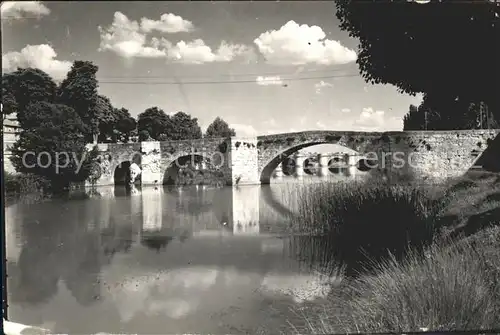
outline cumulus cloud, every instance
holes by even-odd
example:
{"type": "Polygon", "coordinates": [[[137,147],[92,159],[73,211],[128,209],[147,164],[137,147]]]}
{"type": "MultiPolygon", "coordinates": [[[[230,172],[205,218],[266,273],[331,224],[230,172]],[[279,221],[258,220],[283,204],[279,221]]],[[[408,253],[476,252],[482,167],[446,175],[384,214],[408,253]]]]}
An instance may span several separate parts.
{"type": "Polygon", "coordinates": [[[342,108],[341,111],[343,113],[349,113],[352,111],[348,108],[342,108]]]}
{"type": "Polygon", "coordinates": [[[385,123],[385,112],[380,110],[375,111],[370,107],[363,109],[359,117],[354,124],[363,130],[372,131],[383,130],[385,123]]]}
{"type": "Polygon", "coordinates": [[[182,63],[194,64],[198,64],[210,62],[226,62],[231,61],[238,56],[249,55],[252,50],[246,46],[238,44],[232,44],[222,41],[217,50],[213,51],[202,39],[196,39],[188,42],[181,40],[175,44],[164,38],[158,38],[154,37],[148,40],[147,34],[155,30],[170,33],[193,30],[193,26],[191,22],[173,14],[164,14],[159,21],[142,18],[141,25],[136,21],[130,20],[127,16],[120,12],[115,12],[113,21],[111,25],[107,27],[98,27],[100,34],[101,41],[99,50],[102,51],[108,50],[114,52],[120,56],[126,58],[162,58],[182,63]]]}
{"type": "Polygon", "coordinates": [[[138,22],[129,20],[127,16],[120,12],[115,12],[113,23],[107,27],[98,27],[101,41],[99,51],[109,50],[125,58],[141,57],[148,58],[166,57],[165,51],[158,49],[159,43],[157,39],[151,41],[149,45],[147,45],[146,35],[140,32],[140,27],[138,22]]]}
{"type": "Polygon", "coordinates": [[[50,11],[45,5],[38,1],[9,1],[2,3],[0,8],[1,14],[1,19],[21,19],[25,17],[39,17],[51,14],[50,11]]]}
{"type": "Polygon", "coordinates": [[[316,127],[323,130],[324,129],[328,128],[327,127],[325,124],[320,121],[317,121],[316,123],[316,127]]]}
{"type": "Polygon", "coordinates": [[[217,50],[213,51],[209,45],[208,47],[202,39],[196,39],[190,42],[180,41],[174,45],[170,42],[164,39],[163,40],[163,44],[167,51],[167,58],[178,62],[192,64],[199,64],[213,62],[229,62],[239,56],[245,56],[250,54],[251,50],[246,46],[239,44],[229,44],[223,40],[217,50]]]}
{"type": "Polygon", "coordinates": [[[257,132],[255,128],[253,126],[244,124],[231,124],[230,127],[234,129],[236,133],[237,136],[242,137],[250,137],[257,136],[257,132]]]}
{"type": "Polygon", "coordinates": [[[326,82],[322,80],[320,82],[315,84],[315,88],[316,94],[320,94],[321,93],[323,89],[328,88],[332,88],[333,86],[333,84],[326,82]]]}
{"type": "Polygon", "coordinates": [[[160,20],[154,20],[147,18],[141,18],[141,30],[147,33],[155,30],[160,32],[167,33],[171,33],[186,32],[193,31],[194,27],[192,22],[184,19],[180,16],[170,13],[166,13],[161,15],[160,20]]]}
{"type": "Polygon", "coordinates": [[[68,61],[56,60],[57,54],[52,47],[46,44],[39,45],[28,45],[19,52],[15,51],[13,52],[9,52],[2,56],[2,69],[4,72],[15,71],[18,67],[23,68],[32,67],[37,68],[47,73],[57,80],[63,79],[72,66],[72,62],[68,61]]]}
{"type": "Polygon", "coordinates": [[[276,120],[273,118],[270,119],[265,121],[262,123],[266,126],[275,127],[277,124],[276,120]]]}
{"type": "Polygon", "coordinates": [[[274,85],[281,85],[283,84],[283,80],[279,77],[281,76],[258,76],[256,79],[256,83],[259,85],[265,86],[274,85]]]}
{"type": "Polygon", "coordinates": [[[314,63],[323,65],[346,64],[356,60],[357,56],[355,51],[347,48],[337,41],[325,39],[326,35],[322,29],[318,26],[309,26],[305,24],[301,25],[292,20],[277,30],[273,30],[263,33],[254,40],[261,54],[265,57],[268,62],[283,65],[301,65],[310,63],[314,63]]]}

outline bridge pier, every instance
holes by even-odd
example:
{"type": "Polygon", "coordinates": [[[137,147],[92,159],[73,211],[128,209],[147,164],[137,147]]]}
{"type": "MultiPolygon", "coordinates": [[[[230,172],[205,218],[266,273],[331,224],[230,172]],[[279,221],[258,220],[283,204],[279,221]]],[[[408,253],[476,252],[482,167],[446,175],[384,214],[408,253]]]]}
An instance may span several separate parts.
{"type": "Polygon", "coordinates": [[[346,158],[348,171],[348,175],[353,178],[355,178],[358,170],[357,164],[360,158],[361,157],[357,154],[348,154],[346,158]]]}
{"type": "Polygon", "coordinates": [[[318,163],[319,171],[319,175],[324,177],[329,175],[329,173],[330,173],[328,164],[329,162],[329,158],[327,155],[323,154],[319,154],[318,157],[318,163]]]}
{"type": "Polygon", "coordinates": [[[304,164],[305,158],[304,160],[304,155],[300,153],[296,153],[294,156],[295,164],[295,176],[300,179],[303,177],[304,173],[304,164]]]}
{"type": "Polygon", "coordinates": [[[276,179],[281,179],[283,176],[284,175],[283,170],[283,163],[280,163],[276,168],[274,174],[274,175],[276,179]]]}

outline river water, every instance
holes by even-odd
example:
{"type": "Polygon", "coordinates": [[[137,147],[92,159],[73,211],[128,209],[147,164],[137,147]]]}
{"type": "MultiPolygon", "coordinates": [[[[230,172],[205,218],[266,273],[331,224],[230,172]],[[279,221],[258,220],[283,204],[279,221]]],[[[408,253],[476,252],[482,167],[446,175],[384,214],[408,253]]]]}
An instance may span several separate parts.
{"type": "Polygon", "coordinates": [[[299,191],[310,182],[321,181],[311,177],[309,181],[232,188],[188,187],[181,188],[143,187],[130,194],[120,187],[102,187],[89,198],[60,199],[36,204],[19,202],[6,207],[9,317],[11,321],[48,328],[57,333],[86,334],[101,332],[154,334],[181,333],[290,333],[290,324],[299,325],[304,322],[302,312],[323,304],[335,278],[312,269],[307,257],[299,257],[302,237],[295,236],[289,228],[287,217],[294,211],[299,191]]]}

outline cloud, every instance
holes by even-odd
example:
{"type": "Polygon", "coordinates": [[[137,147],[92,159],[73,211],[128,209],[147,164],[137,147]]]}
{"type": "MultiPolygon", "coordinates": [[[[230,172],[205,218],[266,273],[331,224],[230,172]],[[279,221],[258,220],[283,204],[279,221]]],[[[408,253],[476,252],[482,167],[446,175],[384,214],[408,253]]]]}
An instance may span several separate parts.
{"type": "Polygon", "coordinates": [[[170,13],[166,13],[161,15],[160,20],[154,20],[147,18],[141,18],[141,30],[147,33],[155,30],[160,32],[167,33],[171,33],[186,32],[193,31],[194,27],[192,22],[184,19],[180,16],[170,13]]]}
{"type": "Polygon", "coordinates": [[[113,23],[108,27],[104,28],[100,26],[98,28],[100,35],[101,42],[100,43],[99,51],[111,50],[120,56],[126,58],[141,57],[148,58],[166,57],[166,51],[158,49],[159,43],[157,39],[152,40],[150,45],[145,44],[147,43],[145,34],[141,33],[138,22],[129,20],[127,16],[120,12],[115,12],[113,23]]]}
{"type": "Polygon", "coordinates": [[[343,113],[349,113],[352,111],[348,108],[342,108],[341,111],[343,113]]]}
{"type": "Polygon", "coordinates": [[[324,88],[332,88],[333,86],[333,84],[326,82],[322,80],[320,82],[315,84],[315,88],[316,94],[320,94],[324,88]]]}
{"type": "Polygon", "coordinates": [[[253,126],[244,124],[231,124],[230,127],[234,129],[238,137],[250,137],[257,136],[257,132],[255,128],[253,126]]]}
{"type": "Polygon", "coordinates": [[[317,121],[316,123],[316,127],[322,129],[326,129],[327,127],[325,124],[320,121],[317,121]]]}
{"type": "Polygon", "coordinates": [[[275,127],[277,124],[276,120],[273,118],[270,119],[265,121],[262,123],[266,126],[275,127]]]}
{"type": "Polygon", "coordinates": [[[3,2],[0,7],[2,19],[21,19],[24,17],[35,17],[40,18],[41,16],[50,15],[50,10],[44,5],[38,1],[10,1],[8,2],[3,2]]]}
{"type": "Polygon", "coordinates": [[[163,44],[167,50],[167,58],[168,58],[177,62],[191,64],[199,64],[213,62],[228,62],[240,56],[246,56],[251,54],[252,50],[246,46],[239,44],[229,44],[225,41],[222,41],[216,52],[212,51],[211,47],[207,46],[202,39],[197,39],[190,42],[181,41],[174,45],[170,42],[164,39],[162,40],[163,44]]]}
{"type": "Polygon", "coordinates": [[[383,130],[385,123],[385,112],[380,110],[375,111],[370,107],[363,109],[358,119],[354,123],[354,125],[359,127],[363,130],[372,131],[383,130]]]}
{"type": "Polygon", "coordinates": [[[182,40],[175,44],[164,38],[159,38],[153,37],[149,41],[146,34],[156,29],[163,32],[174,32],[187,31],[187,29],[193,29],[192,23],[183,19],[179,16],[172,14],[163,14],[159,22],[142,17],[141,25],[136,21],[130,20],[127,16],[120,12],[115,12],[113,23],[107,27],[98,27],[101,39],[99,51],[109,50],[124,58],[162,58],[181,63],[196,64],[200,64],[210,62],[226,62],[231,61],[238,56],[249,56],[253,50],[246,46],[238,44],[229,44],[223,40],[215,52],[201,39],[197,39],[187,42],[182,40]]]}
{"type": "Polygon", "coordinates": [[[52,47],[46,44],[42,44],[40,45],[28,45],[19,52],[15,51],[13,52],[9,52],[2,56],[2,70],[6,72],[15,71],[18,67],[23,68],[32,67],[37,68],[47,73],[57,80],[63,79],[72,66],[72,62],[68,61],[56,60],[57,54],[52,47]]]}
{"type": "Polygon", "coordinates": [[[281,85],[283,84],[283,80],[279,77],[281,76],[268,76],[264,77],[262,76],[258,76],[256,79],[256,83],[259,85],[265,86],[274,85],[281,85]]]}
{"type": "Polygon", "coordinates": [[[357,58],[356,52],[343,46],[337,41],[325,39],[326,35],[322,29],[318,26],[300,25],[292,20],[283,25],[279,30],[267,31],[254,40],[260,52],[266,59],[270,63],[282,65],[301,65],[310,63],[314,63],[323,65],[346,64],[355,61],[357,58]]]}

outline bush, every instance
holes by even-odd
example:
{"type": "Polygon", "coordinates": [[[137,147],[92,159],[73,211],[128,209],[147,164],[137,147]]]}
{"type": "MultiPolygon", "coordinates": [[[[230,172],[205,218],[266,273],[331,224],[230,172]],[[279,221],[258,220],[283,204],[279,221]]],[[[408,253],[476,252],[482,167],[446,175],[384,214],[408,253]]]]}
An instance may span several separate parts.
{"type": "Polygon", "coordinates": [[[50,192],[51,187],[51,183],[46,179],[40,176],[33,174],[11,174],[6,172],[4,175],[5,189],[5,193],[9,195],[16,195],[39,194],[46,194],[50,192]]]}
{"type": "Polygon", "coordinates": [[[485,248],[481,245],[475,244],[470,240],[462,240],[445,247],[433,245],[424,257],[412,252],[401,262],[392,259],[379,263],[375,276],[365,276],[346,285],[349,292],[354,293],[347,299],[343,298],[337,299],[338,309],[345,312],[334,324],[324,323],[329,331],[356,332],[389,332],[402,333],[427,328],[432,331],[451,330],[469,330],[500,328],[500,263],[500,230],[496,227],[495,239],[491,239],[490,248],[485,248]]]}
{"type": "Polygon", "coordinates": [[[368,269],[370,264],[386,257],[390,253],[399,260],[410,246],[415,250],[421,250],[432,243],[438,228],[435,220],[439,212],[443,209],[445,202],[440,198],[435,199],[428,196],[428,191],[417,186],[390,186],[386,184],[351,184],[329,183],[308,186],[299,196],[298,214],[292,218],[294,225],[300,230],[305,232],[331,236],[334,241],[335,248],[332,252],[332,256],[345,263],[349,275],[355,275],[360,269],[368,269]]]}

